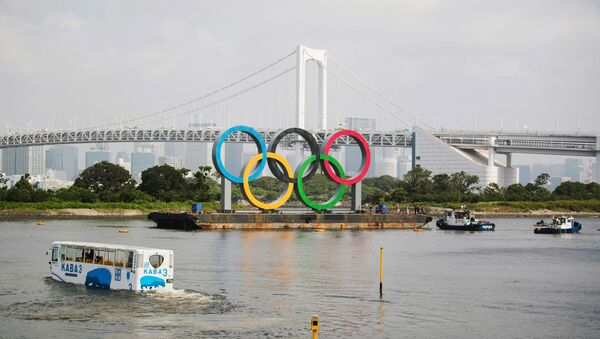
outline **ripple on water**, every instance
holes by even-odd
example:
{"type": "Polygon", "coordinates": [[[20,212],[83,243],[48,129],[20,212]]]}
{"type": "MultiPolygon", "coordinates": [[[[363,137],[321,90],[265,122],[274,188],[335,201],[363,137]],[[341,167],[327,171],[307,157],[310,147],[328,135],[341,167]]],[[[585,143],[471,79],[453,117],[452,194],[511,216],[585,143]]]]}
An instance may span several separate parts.
{"type": "Polygon", "coordinates": [[[106,323],[121,324],[142,319],[154,319],[159,315],[162,320],[169,320],[169,315],[222,314],[229,312],[234,307],[224,295],[210,294],[192,290],[183,290],[163,291],[159,290],[142,292],[128,291],[91,289],[81,285],[67,284],[55,281],[49,277],[45,281],[48,287],[49,295],[42,299],[37,299],[14,302],[4,312],[21,319],[32,320],[39,320],[86,321],[101,320],[106,323]]]}

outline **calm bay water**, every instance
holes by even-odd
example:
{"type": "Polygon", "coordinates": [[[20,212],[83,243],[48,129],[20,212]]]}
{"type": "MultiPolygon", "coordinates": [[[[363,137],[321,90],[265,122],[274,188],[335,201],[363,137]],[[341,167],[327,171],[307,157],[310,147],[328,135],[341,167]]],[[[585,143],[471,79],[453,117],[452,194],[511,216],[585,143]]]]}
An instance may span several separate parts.
{"type": "Polygon", "coordinates": [[[0,337],[160,337],[309,337],[308,325],[312,314],[321,317],[321,338],[378,337],[452,337],[456,338],[493,337],[600,337],[600,230],[600,219],[581,219],[584,233],[577,235],[534,235],[531,226],[535,219],[496,219],[496,232],[470,233],[434,230],[421,232],[405,231],[332,231],[322,232],[290,231],[231,231],[185,232],[154,229],[152,223],[139,220],[51,220],[39,227],[32,221],[0,222],[0,337]],[[126,291],[100,291],[50,280],[45,251],[53,240],[67,240],[118,243],[171,249],[175,251],[175,293],[138,293],[126,291]],[[384,298],[380,302],[378,292],[379,246],[384,246],[384,298]],[[122,228],[130,229],[128,234],[117,233],[122,228]]]}

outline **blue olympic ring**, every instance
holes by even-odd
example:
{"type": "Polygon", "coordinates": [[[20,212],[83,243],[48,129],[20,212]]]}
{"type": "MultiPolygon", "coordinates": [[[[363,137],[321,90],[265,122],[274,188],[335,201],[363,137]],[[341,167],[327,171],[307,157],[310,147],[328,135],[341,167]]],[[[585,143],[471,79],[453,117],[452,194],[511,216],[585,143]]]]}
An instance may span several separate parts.
{"type": "Polygon", "coordinates": [[[267,162],[267,147],[263,139],[255,129],[247,126],[239,125],[240,126],[235,126],[228,129],[221,134],[218,140],[214,143],[212,151],[212,159],[217,168],[218,172],[233,183],[242,184],[243,180],[242,176],[236,176],[230,173],[225,167],[221,159],[221,150],[223,144],[229,135],[238,132],[242,132],[248,134],[253,140],[259,149],[259,154],[262,154],[262,158],[254,172],[250,175],[248,180],[251,181],[257,178],[263,170],[267,162]]]}

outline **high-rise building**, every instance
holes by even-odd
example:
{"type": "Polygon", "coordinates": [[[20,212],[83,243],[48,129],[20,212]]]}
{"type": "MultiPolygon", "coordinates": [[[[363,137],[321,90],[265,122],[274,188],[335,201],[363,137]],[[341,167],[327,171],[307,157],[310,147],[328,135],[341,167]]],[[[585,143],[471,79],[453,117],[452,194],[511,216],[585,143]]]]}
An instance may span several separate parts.
{"type": "Polygon", "coordinates": [[[531,171],[532,170],[531,165],[521,165],[517,166],[514,166],[519,169],[519,182],[521,185],[525,185],[531,182],[532,182],[531,171]]]}
{"type": "Polygon", "coordinates": [[[131,174],[133,178],[137,180],[141,179],[141,173],[145,170],[156,165],[156,158],[154,152],[154,148],[152,144],[142,143],[134,143],[134,151],[131,156],[131,174]]]}
{"type": "Polygon", "coordinates": [[[24,147],[17,147],[4,149],[2,152],[2,169],[6,175],[23,175],[28,172],[31,176],[38,175],[42,175],[44,172],[44,151],[43,146],[28,146],[24,147]]]}
{"type": "Polygon", "coordinates": [[[411,159],[410,159],[405,156],[401,156],[397,157],[397,174],[396,174],[398,178],[402,179],[406,173],[412,169],[412,164],[411,159]]]}
{"type": "Polygon", "coordinates": [[[184,143],[178,142],[165,142],[164,145],[164,155],[166,156],[185,157],[185,152],[186,146],[184,143]]]}
{"type": "Polygon", "coordinates": [[[565,171],[564,176],[570,178],[570,181],[577,182],[582,181],[583,177],[583,161],[580,159],[571,158],[567,158],[564,162],[565,171]]]}
{"type": "MultiPolygon", "coordinates": [[[[212,143],[192,142],[185,142],[185,167],[189,169],[193,172],[197,171],[198,167],[208,165],[212,167],[211,153],[212,151],[212,143]]],[[[217,126],[213,121],[206,123],[193,123],[189,124],[189,128],[213,128],[217,126]]]]}
{"type": "Polygon", "coordinates": [[[99,162],[106,161],[110,161],[110,153],[108,149],[108,145],[106,144],[99,143],[94,146],[88,151],[86,152],[85,163],[85,168],[88,168],[99,162]]]}
{"type": "MultiPolygon", "coordinates": [[[[355,175],[357,174],[361,164],[362,158],[361,149],[357,146],[345,146],[345,164],[344,169],[348,172],[347,175],[355,175]]],[[[345,128],[358,131],[374,131],[376,128],[376,120],[369,118],[346,117],[345,120],[345,128]]],[[[377,173],[377,161],[373,155],[369,170],[367,173],[367,177],[374,177],[377,173]]],[[[372,153],[375,151],[371,148],[372,153]]]]}
{"type": "Polygon", "coordinates": [[[70,145],[64,145],[60,146],[55,146],[45,151],[45,168],[65,172],[66,180],[74,180],[78,174],[78,151],[77,147],[70,145]]]}
{"type": "Polygon", "coordinates": [[[166,156],[162,156],[158,157],[158,165],[162,166],[163,165],[168,165],[177,169],[179,169],[183,168],[183,158],[181,157],[174,156],[170,156],[164,155],[166,156]]]}
{"type": "Polygon", "coordinates": [[[226,143],[224,148],[225,150],[225,159],[224,164],[229,171],[235,175],[241,174],[243,164],[242,163],[243,144],[239,143],[226,143]]]}

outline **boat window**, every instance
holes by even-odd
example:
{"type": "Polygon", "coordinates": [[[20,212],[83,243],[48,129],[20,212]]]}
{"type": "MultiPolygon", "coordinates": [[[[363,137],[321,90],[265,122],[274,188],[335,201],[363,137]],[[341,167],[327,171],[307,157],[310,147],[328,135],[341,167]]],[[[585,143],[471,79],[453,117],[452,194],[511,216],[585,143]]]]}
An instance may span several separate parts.
{"type": "Polygon", "coordinates": [[[94,255],[94,250],[92,249],[86,248],[88,249],[85,249],[84,261],[87,263],[93,263],[94,255]]]}
{"type": "Polygon", "coordinates": [[[451,212],[447,212],[447,216],[450,217],[452,216],[452,212],[450,211],[451,212]]]}
{"type": "Polygon", "coordinates": [[[59,249],[57,248],[53,248],[52,251],[52,261],[54,261],[54,262],[58,260],[59,254],[59,249]]]}
{"type": "Polygon", "coordinates": [[[61,261],[65,261],[66,259],[66,255],[67,247],[63,245],[60,249],[60,253],[61,261]]]}
{"type": "Polygon", "coordinates": [[[115,251],[105,251],[106,255],[104,259],[104,265],[110,265],[110,266],[114,265],[115,259],[115,251]]]}
{"type": "Polygon", "coordinates": [[[125,251],[119,250],[117,250],[116,253],[115,262],[115,266],[118,267],[124,267],[127,257],[125,256],[127,255],[125,251]]]}
{"type": "Polygon", "coordinates": [[[66,261],[73,261],[74,255],[74,248],[67,246],[66,251],[66,261]]]}
{"type": "Polygon", "coordinates": [[[150,256],[149,259],[150,264],[155,268],[159,268],[161,266],[164,261],[164,257],[161,255],[156,254],[150,256]]]}
{"type": "Polygon", "coordinates": [[[173,254],[169,254],[169,268],[173,268],[173,254]]]}
{"type": "Polygon", "coordinates": [[[74,260],[77,262],[83,262],[83,248],[73,248],[74,256],[74,260]]]}
{"type": "Polygon", "coordinates": [[[94,262],[96,264],[100,264],[100,265],[104,264],[104,260],[106,255],[104,250],[96,250],[96,256],[94,262]]]}
{"type": "Polygon", "coordinates": [[[130,268],[132,268],[133,258],[133,252],[129,251],[127,255],[127,260],[125,264],[125,267],[130,268]]]}

